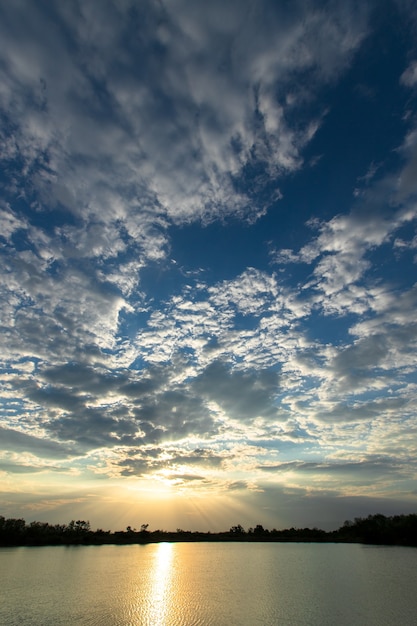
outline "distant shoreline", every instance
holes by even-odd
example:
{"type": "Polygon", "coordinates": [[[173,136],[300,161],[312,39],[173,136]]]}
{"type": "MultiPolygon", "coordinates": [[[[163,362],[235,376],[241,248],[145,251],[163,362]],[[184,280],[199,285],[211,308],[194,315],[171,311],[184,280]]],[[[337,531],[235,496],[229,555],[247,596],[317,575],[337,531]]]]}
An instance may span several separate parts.
{"type": "Polygon", "coordinates": [[[388,545],[417,547],[417,514],[401,515],[388,517],[378,514],[345,522],[338,530],[326,531],[316,528],[292,528],[280,530],[269,530],[260,525],[245,530],[240,524],[231,527],[229,531],[213,533],[178,529],[176,531],[148,530],[148,524],[143,524],[139,531],[128,526],[125,531],[105,531],[101,529],[91,530],[89,522],[82,520],[72,521],[67,525],[54,525],[44,522],[32,522],[28,524],[22,519],[0,517],[0,547],[71,545],[143,545],[151,543],[172,542],[178,543],[203,542],[233,542],[254,543],[258,542],[291,543],[356,543],[376,545],[388,545]]]}

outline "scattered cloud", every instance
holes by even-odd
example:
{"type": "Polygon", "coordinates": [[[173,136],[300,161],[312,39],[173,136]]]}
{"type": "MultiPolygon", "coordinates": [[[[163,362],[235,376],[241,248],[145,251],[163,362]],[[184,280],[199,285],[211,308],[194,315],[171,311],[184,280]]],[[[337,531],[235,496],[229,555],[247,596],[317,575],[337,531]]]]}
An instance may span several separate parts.
{"type": "MultiPolygon", "coordinates": [[[[32,473],[46,484],[30,507],[63,510],[76,500],[72,484],[96,487],[103,480],[170,486],[179,493],[220,495],[270,505],[276,496],[296,512],[309,497],[314,506],[342,498],[370,498],[376,481],[381,503],[400,491],[408,503],[416,467],[410,462],[415,447],[416,229],[417,134],[413,103],[416,74],[415,54],[405,29],[399,45],[404,51],[384,73],[384,52],[375,48],[376,32],[392,28],[387,22],[370,28],[376,3],[332,0],[322,5],[300,0],[285,6],[269,0],[160,3],[150,0],[139,3],[106,1],[31,3],[21,0],[0,8],[0,157],[1,353],[1,405],[2,473],[23,481],[21,493],[30,493],[32,473]],[[70,495],[59,504],[56,494],[64,484],[70,495]]],[[[412,30],[416,14],[410,2],[393,3],[397,18],[412,30]]],[[[328,510],[343,510],[336,501],[328,510]]]]}

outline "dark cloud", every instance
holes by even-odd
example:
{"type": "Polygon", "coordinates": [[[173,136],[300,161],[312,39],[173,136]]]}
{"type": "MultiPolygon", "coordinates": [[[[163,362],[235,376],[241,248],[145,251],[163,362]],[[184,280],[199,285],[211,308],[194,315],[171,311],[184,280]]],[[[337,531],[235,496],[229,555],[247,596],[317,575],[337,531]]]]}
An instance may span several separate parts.
{"type": "Polygon", "coordinates": [[[25,464],[0,461],[0,471],[4,471],[8,473],[17,474],[35,474],[43,472],[50,471],[59,473],[65,472],[66,470],[57,466],[42,466],[25,464]]]}
{"type": "Polygon", "coordinates": [[[39,437],[8,428],[0,427],[1,443],[2,450],[6,450],[20,452],[29,452],[41,457],[52,458],[66,458],[77,454],[76,450],[71,446],[65,445],[54,441],[50,441],[41,435],[39,437]]]}
{"type": "Polygon", "coordinates": [[[103,414],[102,410],[86,407],[85,406],[82,410],[69,416],[65,415],[59,418],[51,420],[45,427],[47,431],[53,434],[53,436],[64,441],[74,441],[83,448],[90,449],[118,445],[135,445],[144,440],[138,432],[138,426],[131,420],[116,419],[110,416],[103,414]]]}
{"type": "Polygon", "coordinates": [[[380,334],[365,338],[339,352],[332,365],[338,375],[351,377],[368,375],[372,371],[381,364],[388,351],[388,344],[386,336],[380,334]]]}
{"type": "MultiPolygon", "coordinates": [[[[185,474],[179,474],[177,468],[184,465],[198,468],[205,467],[209,469],[222,467],[224,459],[224,455],[220,455],[209,449],[203,449],[199,448],[189,451],[178,449],[171,449],[151,448],[145,447],[140,450],[125,450],[126,458],[117,462],[117,467],[122,468],[121,474],[126,476],[133,475],[139,476],[148,474],[150,472],[157,472],[161,470],[170,470],[169,479],[175,478],[185,480],[185,474]]],[[[192,476],[192,479],[202,480],[193,473],[186,476],[192,476]]]]}
{"type": "Polygon", "coordinates": [[[213,418],[202,400],[188,391],[187,387],[166,391],[138,407],[135,411],[136,418],[142,422],[146,422],[163,429],[165,434],[166,439],[177,438],[181,438],[191,434],[200,435],[204,436],[217,433],[217,427],[213,418]]]}
{"type": "Polygon", "coordinates": [[[369,480],[373,478],[380,479],[385,476],[391,474],[395,474],[397,478],[408,476],[407,465],[402,460],[386,457],[380,457],[376,456],[361,460],[356,461],[312,462],[297,462],[297,461],[278,463],[273,465],[261,465],[257,467],[263,471],[278,473],[282,472],[293,471],[310,474],[344,475],[348,481],[369,483],[369,480]]]}
{"type": "Polygon", "coordinates": [[[99,393],[102,391],[110,390],[123,382],[121,373],[117,373],[117,378],[108,371],[101,371],[96,367],[82,363],[76,363],[72,362],[50,367],[40,370],[40,377],[50,384],[60,384],[72,388],[78,388],[85,391],[99,393]]]}
{"type": "MultiPolygon", "coordinates": [[[[382,416],[394,418],[399,414],[403,415],[404,419],[408,413],[410,408],[410,399],[403,397],[389,397],[387,398],[358,402],[354,404],[337,402],[330,410],[326,409],[317,412],[316,419],[320,422],[336,424],[346,422],[368,422],[382,416]]],[[[360,381],[358,377],[358,386],[360,381]]]]}
{"type": "Polygon", "coordinates": [[[229,417],[245,422],[253,420],[257,417],[261,417],[271,420],[278,419],[278,413],[274,400],[280,389],[280,382],[279,375],[272,370],[248,371],[233,370],[224,363],[219,361],[211,364],[196,379],[191,387],[203,397],[215,402],[222,408],[229,417]]]}
{"type": "Polygon", "coordinates": [[[198,465],[210,467],[219,467],[223,463],[225,456],[217,454],[210,450],[198,448],[188,453],[179,453],[173,456],[171,460],[173,464],[198,465]]]}
{"type": "Polygon", "coordinates": [[[38,405],[45,407],[57,407],[66,411],[77,412],[85,406],[85,399],[73,393],[70,389],[49,386],[42,388],[27,389],[27,397],[38,405]]]}
{"type": "Polygon", "coordinates": [[[174,480],[187,483],[194,482],[199,482],[203,483],[205,482],[209,482],[209,480],[203,476],[196,475],[192,474],[177,474],[173,473],[170,477],[173,481],[174,480]]]}

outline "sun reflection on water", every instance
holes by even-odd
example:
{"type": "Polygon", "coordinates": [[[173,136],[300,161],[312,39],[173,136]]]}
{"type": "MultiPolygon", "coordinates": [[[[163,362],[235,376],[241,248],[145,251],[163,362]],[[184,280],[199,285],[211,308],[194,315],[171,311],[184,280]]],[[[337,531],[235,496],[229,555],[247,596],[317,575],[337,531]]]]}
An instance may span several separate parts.
{"type": "Polygon", "coordinates": [[[159,543],[156,547],[154,566],[150,583],[151,587],[149,601],[149,624],[156,626],[167,626],[171,621],[170,617],[173,592],[173,544],[169,543],[159,543]]]}

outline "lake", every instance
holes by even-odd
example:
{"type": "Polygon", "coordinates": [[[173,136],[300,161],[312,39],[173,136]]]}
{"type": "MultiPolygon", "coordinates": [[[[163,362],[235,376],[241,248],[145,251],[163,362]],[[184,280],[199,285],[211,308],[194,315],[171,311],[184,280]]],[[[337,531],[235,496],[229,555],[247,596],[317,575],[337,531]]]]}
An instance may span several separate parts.
{"type": "Polygon", "coordinates": [[[0,549],[0,624],[7,626],[54,626],[67,625],[114,626],[140,625],[157,626],[257,626],[281,625],[336,626],[415,626],[417,613],[417,548],[366,546],[355,544],[261,543],[161,543],[157,544],[118,546],[22,547],[0,549]]]}

